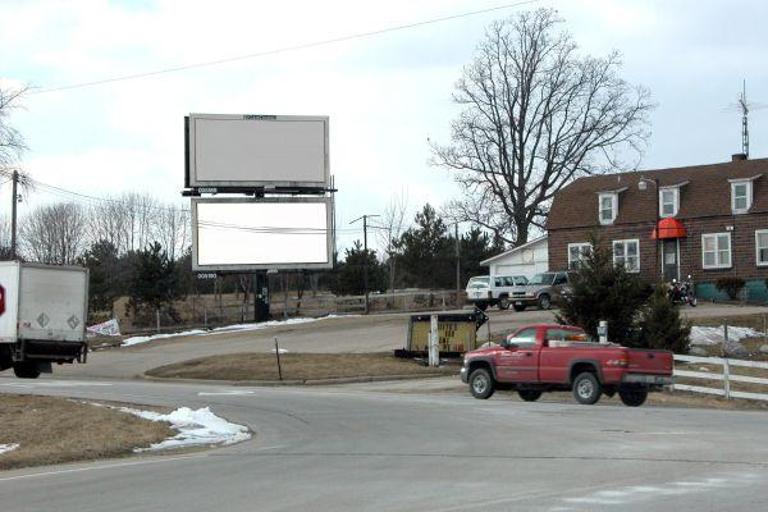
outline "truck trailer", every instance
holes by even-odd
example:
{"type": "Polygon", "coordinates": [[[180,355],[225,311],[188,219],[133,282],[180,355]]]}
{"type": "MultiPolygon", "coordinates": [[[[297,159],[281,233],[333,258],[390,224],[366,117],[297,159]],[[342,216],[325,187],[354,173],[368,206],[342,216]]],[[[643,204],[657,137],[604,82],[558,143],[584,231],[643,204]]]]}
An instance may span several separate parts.
{"type": "Polygon", "coordinates": [[[52,363],[85,363],[87,358],[86,321],[88,306],[88,270],[82,267],[45,265],[15,261],[1,261],[0,266],[0,371],[13,368],[15,375],[20,378],[35,379],[42,373],[52,373],[52,363]]]}

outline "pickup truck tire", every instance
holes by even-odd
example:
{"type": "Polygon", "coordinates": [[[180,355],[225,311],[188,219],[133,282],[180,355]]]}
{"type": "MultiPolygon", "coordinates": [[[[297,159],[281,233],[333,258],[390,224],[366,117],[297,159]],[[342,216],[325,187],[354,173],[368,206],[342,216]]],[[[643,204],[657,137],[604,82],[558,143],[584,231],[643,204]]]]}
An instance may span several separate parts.
{"type": "Polygon", "coordinates": [[[619,388],[619,396],[623,404],[630,407],[637,407],[642,405],[646,401],[648,394],[648,390],[644,388],[635,386],[624,386],[619,388]]]}
{"type": "Polygon", "coordinates": [[[471,394],[478,399],[487,399],[495,393],[495,385],[491,374],[489,370],[485,368],[480,368],[473,371],[469,378],[469,385],[471,394]]]}
{"type": "Polygon", "coordinates": [[[521,399],[527,402],[533,402],[538,400],[541,396],[543,392],[536,390],[519,390],[518,393],[521,399]]]}
{"type": "Polygon", "coordinates": [[[547,294],[542,294],[539,298],[538,300],[540,309],[543,310],[549,310],[551,306],[551,299],[549,295],[547,294]]]}
{"type": "Polygon", "coordinates": [[[574,397],[579,403],[587,405],[592,405],[599,401],[602,394],[602,386],[593,372],[583,372],[576,377],[573,383],[573,393],[574,397]]]}
{"type": "Polygon", "coordinates": [[[27,361],[22,362],[18,362],[13,365],[14,374],[17,378],[28,379],[35,379],[39,377],[41,373],[36,363],[27,361]]]}
{"type": "Polygon", "coordinates": [[[497,305],[498,305],[499,310],[508,310],[510,306],[510,302],[508,298],[507,297],[504,297],[500,298],[497,305]]]}
{"type": "Polygon", "coordinates": [[[523,304],[517,305],[519,304],[514,304],[513,306],[515,311],[520,312],[524,311],[526,308],[527,307],[523,304]]]}

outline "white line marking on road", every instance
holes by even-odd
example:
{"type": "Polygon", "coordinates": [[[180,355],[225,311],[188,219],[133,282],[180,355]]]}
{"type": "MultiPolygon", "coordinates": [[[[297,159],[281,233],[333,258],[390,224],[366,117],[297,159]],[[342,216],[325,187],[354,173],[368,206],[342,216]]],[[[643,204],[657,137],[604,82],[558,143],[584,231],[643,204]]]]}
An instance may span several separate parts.
{"type": "Polygon", "coordinates": [[[197,395],[200,396],[236,396],[253,395],[255,391],[236,390],[231,391],[211,392],[198,392],[197,395]]]}
{"type": "Polygon", "coordinates": [[[109,387],[114,385],[111,383],[80,381],[74,381],[44,380],[32,383],[28,382],[24,383],[17,383],[13,382],[0,384],[0,386],[8,387],[25,388],[54,387],[109,387]]]}
{"type": "Polygon", "coordinates": [[[186,460],[207,457],[207,453],[187,456],[172,457],[157,459],[128,462],[76,468],[66,469],[36,473],[0,478],[0,483],[10,481],[43,477],[50,476],[56,476],[65,474],[126,467],[134,466],[186,460]]]}

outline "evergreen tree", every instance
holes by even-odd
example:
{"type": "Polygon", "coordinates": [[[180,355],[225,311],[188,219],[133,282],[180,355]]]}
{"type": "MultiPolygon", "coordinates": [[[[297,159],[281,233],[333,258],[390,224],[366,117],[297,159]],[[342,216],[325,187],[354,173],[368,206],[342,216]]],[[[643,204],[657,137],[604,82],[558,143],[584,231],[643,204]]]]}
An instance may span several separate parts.
{"type": "Polygon", "coordinates": [[[358,239],[352,248],[346,249],[345,262],[339,265],[335,280],[331,283],[333,292],[338,295],[360,295],[364,293],[364,279],[365,265],[368,264],[368,291],[385,291],[387,287],[387,275],[386,268],[377,260],[375,252],[369,248],[366,252],[358,239]]]}
{"type": "Polygon", "coordinates": [[[424,288],[449,288],[454,285],[455,275],[455,255],[454,242],[447,235],[447,226],[431,205],[426,204],[421,212],[417,213],[415,217],[415,226],[407,230],[394,245],[399,254],[398,261],[401,268],[404,282],[409,285],[424,288]]]}
{"type": "Polygon", "coordinates": [[[179,286],[179,275],[174,264],[169,258],[167,253],[160,243],[156,242],[136,253],[135,268],[135,274],[130,287],[130,305],[137,312],[148,309],[159,309],[168,308],[169,314],[174,315],[169,307],[172,301],[181,297],[179,286]]]}
{"type": "Polygon", "coordinates": [[[657,286],[643,311],[643,316],[640,324],[641,328],[638,342],[633,345],[639,348],[665,349],[682,355],[689,351],[691,324],[682,320],[678,310],[670,300],[666,291],[661,286],[657,286]]]}
{"type": "Polygon", "coordinates": [[[478,228],[472,228],[470,231],[462,235],[460,243],[461,275],[461,284],[463,287],[471,276],[488,274],[488,268],[480,265],[481,262],[503,251],[503,245],[499,239],[494,239],[486,232],[478,228]]]}
{"type": "Polygon", "coordinates": [[[591,336],[596,337],[598,324],[602,320],[608,321],[608,340],[624,344],[630,342],[637,334],[638,311],[644,304],[649,294],[648,287],[642,282],[637,274],[629,273],[621,266],[614,265],[611,252],[600,245],[599,240],[593,237],[592,244],[593,249],[579,269],[571,274],[569,291],[563,295],[557,321],[581,327],[591,336]]]}
{"type": "Polygon", "coordinates": [[[110,241],[101,240],[92,244],[82,257],[80,263],[89,269],[89,311],[112,311],[113,301],[126,290],[120,278],[120,260],[117,249],[110,241]]]}

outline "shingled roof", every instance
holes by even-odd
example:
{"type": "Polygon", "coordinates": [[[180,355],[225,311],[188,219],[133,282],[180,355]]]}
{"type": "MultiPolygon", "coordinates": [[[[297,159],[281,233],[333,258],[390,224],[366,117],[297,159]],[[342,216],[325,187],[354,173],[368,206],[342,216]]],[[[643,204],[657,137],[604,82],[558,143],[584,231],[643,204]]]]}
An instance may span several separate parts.
{"type": "Polygon", "coordinates": [[[643,191],[639,190],[638,184],[641,177],[658,179],[660,187],[680,185],[680,205],[677,219],[687,219],[731,215],[731,189],[729,180],[760,177],[754,181],[754,202],[749,212],[768,212],[768,159],[738,160],[725,163],[584,177],[576,180],[564,188],[555,196],[548,218],[547,229],[556,229],[599,226],[598,205],[599,192],[619,191],[618,214],[613,224],[653,223],[656,218],[656,189],[652,183],[643,191]]]}

